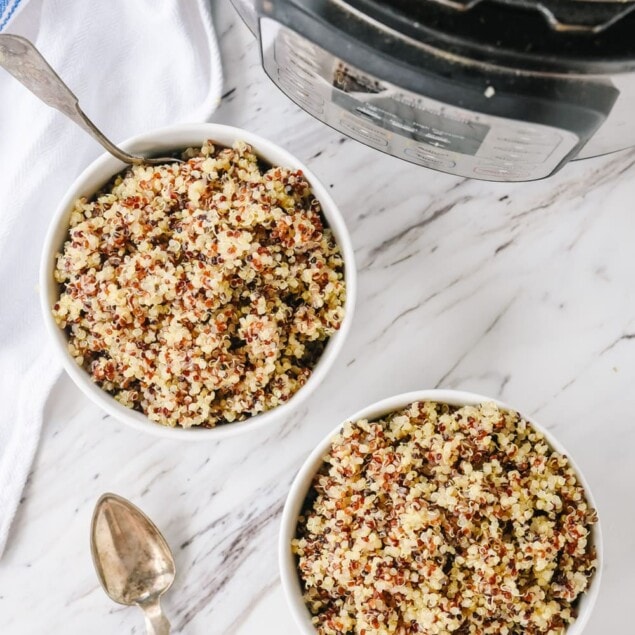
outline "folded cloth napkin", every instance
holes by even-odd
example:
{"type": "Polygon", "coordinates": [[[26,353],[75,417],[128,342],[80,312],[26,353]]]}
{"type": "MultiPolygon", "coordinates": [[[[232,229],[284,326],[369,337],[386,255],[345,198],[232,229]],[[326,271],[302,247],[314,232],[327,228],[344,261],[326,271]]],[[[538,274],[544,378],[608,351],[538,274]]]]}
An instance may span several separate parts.
{"type": "MultiPolygon", "coordinates": [[[[220,59],[211,20],[209,0],[110,0],[106,2],[72,2],[61,0],[0,0],[0,30],[27,36],[77,95],[84,110],[114,142],[162,125],[207,119],[220,101],[222,81],[220,59]]],[[[6,543],[8,531],[29,472],[40,435],[44,404],[61,368],[50,350],[40,315],[37,292],[38,265],[44,236],[54,209],[73,179],[103,150],[94,141],[61,114],[43,104],[0,67],[0,281],[0,524],[0,556],[6,543]]]]}

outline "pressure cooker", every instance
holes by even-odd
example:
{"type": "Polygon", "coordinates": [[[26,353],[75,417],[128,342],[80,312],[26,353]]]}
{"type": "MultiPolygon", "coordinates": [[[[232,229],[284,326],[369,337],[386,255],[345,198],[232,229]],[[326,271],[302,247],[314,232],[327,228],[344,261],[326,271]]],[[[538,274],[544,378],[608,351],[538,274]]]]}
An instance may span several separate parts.
{"type": "Polygon", "coordinates": [[[273,82],[301,108],[338,131],[373,148],[419,165],[460,176],[498,181],[528,181],[550,176],[571,160],[606,154],[635,145],[635,0],[231,0],[259,41],[264,69],[273,82]]]}

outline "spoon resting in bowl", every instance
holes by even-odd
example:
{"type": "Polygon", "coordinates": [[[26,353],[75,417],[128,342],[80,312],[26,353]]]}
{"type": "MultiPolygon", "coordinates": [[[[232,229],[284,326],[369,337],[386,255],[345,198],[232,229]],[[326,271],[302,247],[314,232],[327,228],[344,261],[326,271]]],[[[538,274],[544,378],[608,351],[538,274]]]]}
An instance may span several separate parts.
{"type": "Polygon", "coordinates": [[[170,635],[170,625],[160,606],[160,598],[171,586],[175,577],[175,564],[170,548],[161,533],[151,520],[129,501],[115,494],[107,493],[99,499],[94,511],[91,528],[91,552],[99,580],[105,591],[112,600],[123,605],[136,605],[144,611],[148,635],[170,635]]]}
{"type": "Polygon", "coordinates": [[[42,101],[48,105],[60,111],[94,138],[110,153],[121,161],[130,164],[160,164],[180,162],[182,160],[172,157],[160,157],[150,158],[129,154],[110,141],[85,114],[79,106],[78,99],[32,43],[24,37],[8,34],[0,34],[0,65],[42,101]]]}

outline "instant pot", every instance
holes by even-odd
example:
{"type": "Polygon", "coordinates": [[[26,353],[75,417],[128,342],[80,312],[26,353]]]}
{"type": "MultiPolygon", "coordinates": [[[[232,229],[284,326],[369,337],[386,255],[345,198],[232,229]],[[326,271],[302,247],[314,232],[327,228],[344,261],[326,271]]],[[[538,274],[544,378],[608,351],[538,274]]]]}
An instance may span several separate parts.
{"type": "Polygon", "coordinates": [[[264,69],[276,85],[303,109],[342,133],[383,152],[420,165],[461,176],[499,181],[525,181],[548,177],[570,160],[605,154],[635,145],[635,0],[231,0],[260,42],[264,69]]]}

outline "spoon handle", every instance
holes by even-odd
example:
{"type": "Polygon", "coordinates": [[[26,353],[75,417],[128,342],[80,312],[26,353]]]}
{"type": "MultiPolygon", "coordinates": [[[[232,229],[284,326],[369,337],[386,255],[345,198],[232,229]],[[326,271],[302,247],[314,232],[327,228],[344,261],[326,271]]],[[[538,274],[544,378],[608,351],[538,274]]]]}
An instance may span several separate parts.
{"type": "Polygon", "coordinates": [[[23,37],[9,34],[0,34],[0,65],[12,75],[41,100],[48,105],[63,113],[92,136],[113,155],[127,163],[142,163],[144,158],[131,155],[122,151],[105,136],[90,120],[83,112],[79,106],[78,99],[30,41],[23,37]]]}
{"type": "Polygon", "coordinates": [[[170,635],[171,626],[168,620],[163,613],[160,604],[160,598],[156,598],[139,604],[140,607],[144,612],[147,635],[170,635]]]}

